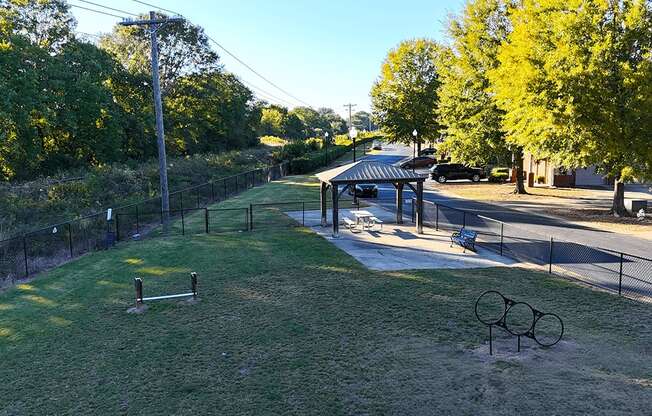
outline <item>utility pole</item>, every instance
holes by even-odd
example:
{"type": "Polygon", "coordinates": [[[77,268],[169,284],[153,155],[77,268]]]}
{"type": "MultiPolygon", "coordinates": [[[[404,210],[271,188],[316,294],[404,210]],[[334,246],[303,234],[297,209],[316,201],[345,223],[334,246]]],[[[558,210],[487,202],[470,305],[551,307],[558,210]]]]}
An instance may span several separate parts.
{"type": "Polygon", "coordinates": [[[157,36],[158,29],[167,23],[183,22],[184,18],[157,18],[155,11],[150,11],[149,20],[126,20],[120,23],[122,26],[144,26],[149,28],[151,40],[151,55],[152,81],[154,101],[156,124],[158,155],[160,184],[162,221],[163,231],[166,235],[169,231],[170,221],[170,211],[166,153],[164,132],[162,102],[160,86],[159,63],[159,56],[157,36]]]}
{"type": "Polygon", "coordinates": [[[349,116],[349,129],[351,129],[353,127],[352,122],[352,109],[358,105],[356,104],[350,103],[343,106],[346,108],[348,108],[349,116]]]}
{"type": "Polygon", "coordinates": [[[356,138],[357,134],[352,134],[353,127],[352,122],[352,109],[357,106],[357,104],[349,103],[344,105],[345,108],[348,108],[349,116],[349,135],[352,139],[353,145],[353,160],[355,163],[356,159],[356,138]]]}

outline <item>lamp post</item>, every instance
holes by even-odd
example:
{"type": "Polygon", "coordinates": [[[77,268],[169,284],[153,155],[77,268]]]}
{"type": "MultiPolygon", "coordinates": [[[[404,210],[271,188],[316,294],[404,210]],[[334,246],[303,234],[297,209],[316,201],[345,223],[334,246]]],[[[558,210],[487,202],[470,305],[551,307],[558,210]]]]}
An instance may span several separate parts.
{"type": "Polygon", "coordinates": [[[325,132],[324,146],[325,150],[325,155],[326,167],[328,164],[328,147],[327,149],[329,138],[329,133],[327,132],[325,132]]]}
{"type": "Polygon", "coordinates": [[[356,140],[358,133],[357,129],[354,127],[352,127],[349,132],[350,138],[352,139],[353,145],[353,162],[356,162],[356,140]]]}
{"type": "Polygon", "coordinates": [[[418,133],[416,129],[414,129],[412,133],[413,137],[414,137],[413,154],[413,163],[412,161],[413,169],[413,173],[415,170],[415,163],[414,159],[416,158],[416,146],[418,135],[418,133]]]}

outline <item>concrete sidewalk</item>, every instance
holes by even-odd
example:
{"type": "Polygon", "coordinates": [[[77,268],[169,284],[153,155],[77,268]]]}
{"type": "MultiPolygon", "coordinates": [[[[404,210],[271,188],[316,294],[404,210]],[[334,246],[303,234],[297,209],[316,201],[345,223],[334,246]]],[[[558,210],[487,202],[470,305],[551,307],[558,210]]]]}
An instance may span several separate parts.
{"type": "MultiPolygon", "coordinates": [[[[459,246],[450,247],[450,233],[438,232],[426,228],[425,234],[417,235],[414,225],[402,224],[404,225],[393,224],[395,217],[393,213],[379,207],[364,208],[385,222],[382,229],[377,225],[371,230],[361,230],[353,232],[343,226],[340,227],[340,236],[333,239],[331,226],[321,227],[319,211],[306,211],[305,216],[306,225],[340,249],[353,257],[370,270],[445,269],[460,269],[514,266],[526,266],[478,246],[477,252],[465,251],[459,246]]],[[[340,210],[340,218],[347,217],[353,219],[352,210],[340,210]]],[[[298,221],[302,220],[302,212],[291,212],[287,214],[298,221]]],[[[333,218],[329,209],[328,218],[333,218]]]]}

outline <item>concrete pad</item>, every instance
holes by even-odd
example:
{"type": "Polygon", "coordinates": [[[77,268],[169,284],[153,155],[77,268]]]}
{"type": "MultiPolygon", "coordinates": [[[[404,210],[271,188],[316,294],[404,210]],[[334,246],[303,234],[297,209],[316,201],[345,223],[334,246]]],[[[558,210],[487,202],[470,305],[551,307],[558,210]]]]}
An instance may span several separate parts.
{"type": "MultiPolygon", "coordinates": [[[[314,231],[357,260],[367,268],[373,270],[444,269],[459,269],[514,266],[523,266],[521,264],[483,248],[478,248],[476,253],[457,246],[450,247],[450,233],[424,228],[425,234],[418,235],[413,224],[395,224],[395,214],[379,207],[366,207],[365,209],[385,222],[381,230],[377,225],[373,230],[363,230],[353,232],[341,225],[339,238],[332,237],[332,228],[330,224],[332,213],[328,213],[329,225],[321,228],[319,211],[305,211],[306,225],[314,231]]],[[[346,216],[353,219],[352,210],[340,210],[340,219],[346,216]]],[[[302,220],[302,212],[289,212],[288,215],[298,221],[302,220]]]]}

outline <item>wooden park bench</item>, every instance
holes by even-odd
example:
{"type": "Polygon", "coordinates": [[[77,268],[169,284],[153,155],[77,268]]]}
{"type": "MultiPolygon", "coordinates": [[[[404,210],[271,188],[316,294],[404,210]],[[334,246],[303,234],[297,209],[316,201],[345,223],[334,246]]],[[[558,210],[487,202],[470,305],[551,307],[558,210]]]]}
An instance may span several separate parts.
{"type": "Polygon", "coordinates": [[[451,247],[456,243],[464,248],[464,253],[468,249],[475,251],[475,242],[478,234],[474,231],[463,228],[459,231],[455,231],[451,236],[451,247]]]}

